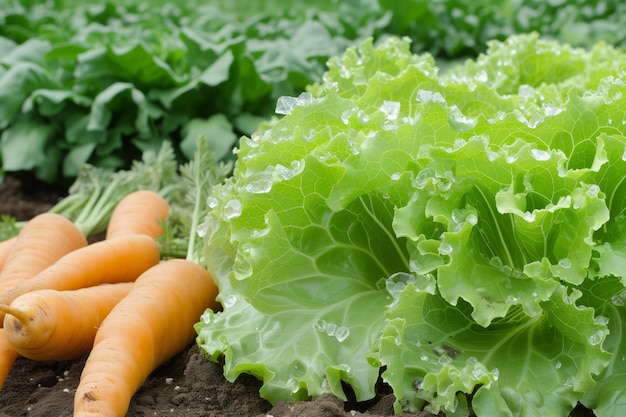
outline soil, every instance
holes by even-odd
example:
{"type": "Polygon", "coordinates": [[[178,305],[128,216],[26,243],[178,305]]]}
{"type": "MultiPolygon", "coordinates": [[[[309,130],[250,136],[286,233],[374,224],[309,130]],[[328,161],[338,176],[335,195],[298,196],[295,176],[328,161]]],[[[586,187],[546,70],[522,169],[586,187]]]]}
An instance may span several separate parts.
{"type": "MultiPolygon", "coordinates": [[[[196,345],[192,345],[154,371],[148,378],[132,399],[127,417],[167,416],[176,417],[342,417],[356,416],[385,417],[393,416],[393,406],[394,398],[388,386],[380,382],[377,389],[378,395],[372,400],[360,403],[342,400],[331,395],[324,395],[305,402],[270,404],[259,396],[260,382],[250,375],[243,375],[234,382],[229,382],[224,378],[221,364],[212,362],[204,358],[196,345]]],[[[18,357],[0,393],[0,417],[68,417],[72,415],[73,397],[87,353],[81,359],[68,362],[38,362],[18,357]]],[[[11,174],[0,185],[0,215],[8,214],[19,220],[27,220],[39,213],[46,211],[67,194],[67,188],[40,183],[26,174],[11,174]]],[[[579,405],[569,417],[593,417],[593,413],[579,405]]],[[[401,417],[434,417],[429,412],[403,413],[401,417]]]]}

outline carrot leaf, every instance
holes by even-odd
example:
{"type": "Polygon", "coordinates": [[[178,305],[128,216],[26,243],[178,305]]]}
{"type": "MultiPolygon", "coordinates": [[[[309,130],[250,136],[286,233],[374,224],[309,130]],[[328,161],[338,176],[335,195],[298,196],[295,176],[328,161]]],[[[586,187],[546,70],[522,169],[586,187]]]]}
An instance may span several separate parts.
{"type": "Polygon", "coordinates": [[[63,215],[73,220],[86,236],[97,235],[105,230],[113,210],[119,201],[128,194],[139,189],[149,189],[160,193],[168,200],[175,199],[179,187],[175,186],[178,182],[177,161],[171,144],[165,140],[158,152],[147,150],[143,153],[141,160],[135,161],[130,169],[114,171],[87,164],[82,166],[75,181],[70,187],[68,195],[49,210],[63,215]]]}
{"type": "Polygon", "coordinates": [[[20,222],[17,222],[16,218],[10,215],[4,214],[0,216],[0,242],[7,240],[15,236],[19,233],[20,227],[20,222]]]}
{"type": "Polygon", "coordinates": [[[166,234],[162,240],[162,247],[178,254],[170,253],[170,256],[182,257],[203,265],[204,261],[203,249],[204,223],[204,218],[210,204],[209,195],[214,185],[220,183],[232,170],[232,162],[218,159],[210,144],[210,139],[201,133],[197,137],[193,152],[193,158],[179,168],[181,180],[177,196],[172,202],[172,212],[165,228],[166,234]]]}

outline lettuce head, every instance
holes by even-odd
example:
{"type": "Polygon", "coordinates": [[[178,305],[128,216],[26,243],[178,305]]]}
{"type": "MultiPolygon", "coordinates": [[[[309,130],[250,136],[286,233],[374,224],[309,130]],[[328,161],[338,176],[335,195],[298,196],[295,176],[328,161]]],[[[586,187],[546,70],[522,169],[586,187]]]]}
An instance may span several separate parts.
{"type": "Polygon", "coordinates": [[[224,375],[231,381],[244,372],[262,380],[261,396],[272,402],[301,400],[325,393],[360,401],[373,398],[379,376],[394,390],[396,412],[422,410],[454,416],[566,416],[579,401],[601,417],[625,413],[626,361],[626,307],[626,54],[603,43],[584,50],[529,34],[491,42],[486,53],[461,65],[440,70],[432,56],[412,54],[408,39],[390,38],[375,45],[370,39],[330,60],[324,78],[297,97],[282,97],[277,104],[277,116],[240,141],[233,175],[214,188],[208,202],[210,209],[200,231],[205,237],[205,258],[219,287],[223,312],[206,311],[197,325],[198,343],[207,358],[224,363],[224,375]]]}

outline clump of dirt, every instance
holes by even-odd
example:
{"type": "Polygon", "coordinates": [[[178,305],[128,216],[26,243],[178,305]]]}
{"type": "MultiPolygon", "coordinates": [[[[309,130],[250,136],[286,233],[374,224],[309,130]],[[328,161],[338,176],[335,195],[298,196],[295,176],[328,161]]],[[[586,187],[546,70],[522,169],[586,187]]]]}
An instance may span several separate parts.
{"type": "Polygon", "coordinates": [[[67,186],[47,184],[36,180],[33,176],[26,173],[19,173],[8,176],[0,185],[0,215],[6,214],[15,217],[18,221],[27,220],[40,213],[48,210],[62,198],[67,194],[67,186]]]}

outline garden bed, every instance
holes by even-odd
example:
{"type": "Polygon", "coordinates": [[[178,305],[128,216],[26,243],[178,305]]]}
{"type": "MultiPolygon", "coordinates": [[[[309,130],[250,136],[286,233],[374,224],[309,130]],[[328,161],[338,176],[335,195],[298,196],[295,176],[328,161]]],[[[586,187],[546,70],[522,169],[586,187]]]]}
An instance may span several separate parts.
{"type": "MultiPolygon", "coordinates": [[[[253,377],[245,375],[232,384],[223,377],[221,365],[209,361],[202,357],[197,346],[193,345],[153,372],[132,400],[128,416],[232,417],[299,416],[332,417],[360,415],[373,417],[393,415],[393,398],[387,387],[381,385],[379,397],[366,403],[345,402],[331,395],[325,395],[311,401],[294,404],[277,403],[273,406],[261,398],[258,391],[261,384],[253,377]]],[[[87,354],[81,359],[69,362],[37,362],[22,358],[17,360],[3,388],[0,397],[0,417],[48,417],[53,416],[66,417],[72,415],[73,397],[87,354]]],[[[56,202],[65,195],[66,191],[62,186],[52,186],[38,182],[28,176],[16,175],[7,178],[0,186],[0,214],[9,214],[20,220],[26,220],[49,209],[56,202]]],[[[404,416],[431,416],[427,413],[405,413],[404,416]]]]}

